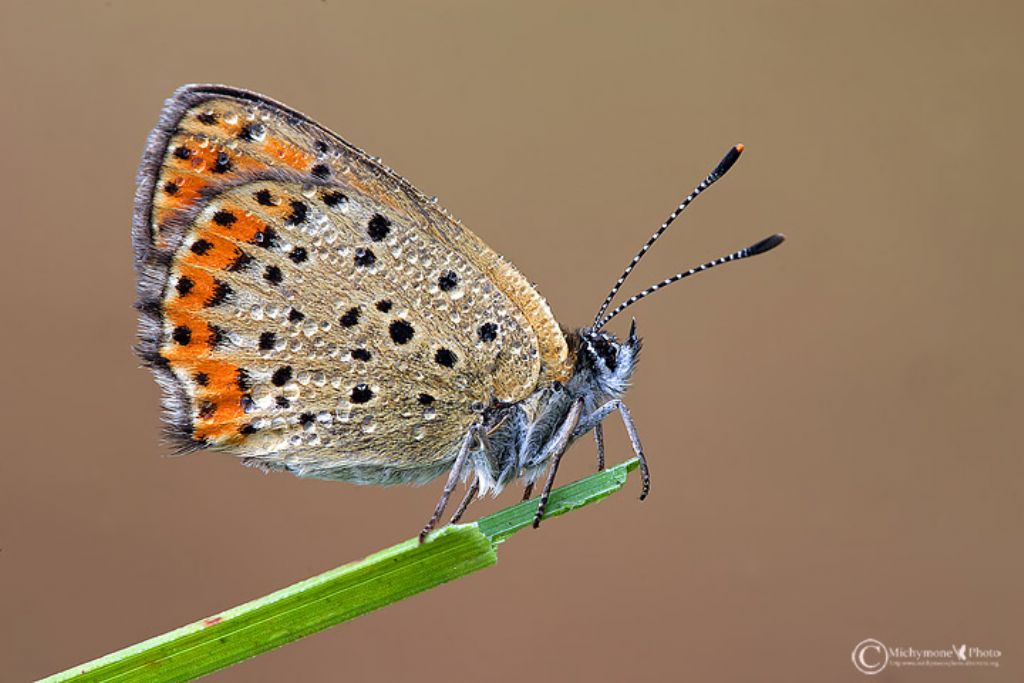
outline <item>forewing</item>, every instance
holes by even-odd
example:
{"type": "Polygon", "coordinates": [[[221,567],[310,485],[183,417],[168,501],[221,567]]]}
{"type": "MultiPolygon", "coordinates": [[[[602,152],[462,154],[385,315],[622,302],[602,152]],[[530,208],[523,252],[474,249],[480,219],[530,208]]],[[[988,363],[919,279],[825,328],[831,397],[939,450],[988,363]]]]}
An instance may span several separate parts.
{"type": "Polygon", "coordinates": [[[544,378],[566,373],[565,342],[544,300],[514,268],[402,179],[306,117],[254,94],[216,86],[186,86],[169,101],[147,149],[140,172],[133,236],[139,277],[141,355],[156,369],[172,434],[185,447],[215,447],[310,475],[371,465],[404,469],[430,468],[447,457],[484,405],[522,399],[544,378]]]}

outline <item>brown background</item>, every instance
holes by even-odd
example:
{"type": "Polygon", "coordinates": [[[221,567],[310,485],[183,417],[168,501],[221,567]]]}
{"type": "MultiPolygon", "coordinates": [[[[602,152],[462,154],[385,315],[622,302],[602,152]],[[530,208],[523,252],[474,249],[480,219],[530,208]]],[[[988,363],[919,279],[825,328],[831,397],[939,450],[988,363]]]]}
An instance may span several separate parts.
{"type": "MultiPolygon", "coordinates": [[[[270,591],[411,536],[436,499],[440,487],[378,489],[261,475],[219,455],[170,458],[158,441],[157,387],[130,352],[135,327],[129,227],[135,166],[163,99],[183,82],[222,82],[259,90],[310,114],[386,161],[443,203],[539,284],[564,324],[584,324],[638,244],[734,141],[747,143],[747,154],[731,175],[699,201],[645,262],[627,291],[780,229],[790,240],[770,255],[689,281],[635,308],[647,349],[628,399],[653,463],[654,489],[645,505],[629,492],[510,540],[497,567],[219,673],[215,680],[708,680],[858,681],[849,653],[865,637],[922,649],[967,644],[1003,650],[1001,669],[886,670],[877,681],[1009,681],[1024,678],[1020,416],[1023,228],[1019,217],[1024,15],[1010,3],[867,2],[863,3],[623,3],[615,11],[591,5],[427,3],[384,9],[335,2],[132,3],[5,3],[0,18],[2,159],[3,450],[0,477],[0,679],[21,680],[48,674],[270,591]]],[[[590,471],[594,447],[581,442],[567,461],[564,482],[590,471]]],[[[610,426],[612,460],[627,457],[621,426],[610,426]]]]}

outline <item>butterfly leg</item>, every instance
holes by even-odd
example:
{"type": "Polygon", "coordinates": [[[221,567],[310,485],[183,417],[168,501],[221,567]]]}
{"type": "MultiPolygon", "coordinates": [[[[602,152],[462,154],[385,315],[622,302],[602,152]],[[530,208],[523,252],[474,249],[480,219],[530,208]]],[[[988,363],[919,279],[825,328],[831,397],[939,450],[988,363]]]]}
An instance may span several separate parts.
{"type": "Polygon", "coordinates": [[[529,500],[532,494],[535,482],[529,482],[524,488],[522,500],[524,501],[529,500]]]}
{"type": "Polygon", "coordinates": [[[461,518],[479,490],[479,481],[475,478],[473,482],[451,518],[448,524],[456,524],[461,518]]]}
{"type": "Polygon", "coordinates": [[[468,461],[472,444],[477,440],[477,436],[480,429],[480,425],[473,425],[467,432],[451,470],[441,496],[430,519],[419,534],[419,542],[423,543],[427,535],[435,526],[443,514],[450,496],[461,478],[462,471],[468,461]]]}
{"type": "Polygon", "coordinates": [[[633,451],[639,462],[642,484],[640,500],[644,500],[648,495],[650,488],[650,476],[647,461],[632,418],[626,406],[617,398],[602,405],[580,422],[573,436],[579,436],[591,429],[597,430],[605,418],[613,412],[618,411],[626,429],[633,451]]]}
{"type": "Polygon", "coordinates": [[[573,434],[579,422],[583,407],[583,399],[577,399],[572,405],[564,421],[545,449],[547,456],[551,458],[551,463],[534,518],[533,527],[538,528],[545,511],[548,500],[561,458],[567,449],[573,434]]]}
{"type": "Polygon", "coordinates": [[[603,425],[599,422],[594,426],[594,435],[596,443],[597,455],[597,470],[600,471],[604,470],[605,466],[605,450],[603,430],[603,425]]]}
{"type": "Polygon", "coordinates": [[[625,405],[620,401],[615,401],[617,409],[623,422],[634,453],[639,462],[642,484],[642,488],[640,496],[641,501],[645,499],[649,493],[650,489],[650,477],[648,465],[634,424],[630,413],[625,405]]]}

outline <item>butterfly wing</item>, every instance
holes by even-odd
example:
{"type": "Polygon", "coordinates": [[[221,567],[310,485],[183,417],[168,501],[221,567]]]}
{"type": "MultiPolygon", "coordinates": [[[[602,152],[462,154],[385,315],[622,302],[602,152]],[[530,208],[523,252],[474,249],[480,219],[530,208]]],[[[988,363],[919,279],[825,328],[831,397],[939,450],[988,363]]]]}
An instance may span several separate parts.
{"type": "Polygon", "coordinates": [[[441,471],[483,405],[523,400],[543,381],[569,375],[567,342],[542,297],[516,269],[396,174],[310,119],[260,95],[220,86],[185,86],[169,100],[147,146],[139,174],[133,233],[139,283],[140,355],[152,366],[162,387],[169,432],[183,448],[210,447],[244,456],[248,462],[308,475],[380,482],[430,478],[441,471]]]}

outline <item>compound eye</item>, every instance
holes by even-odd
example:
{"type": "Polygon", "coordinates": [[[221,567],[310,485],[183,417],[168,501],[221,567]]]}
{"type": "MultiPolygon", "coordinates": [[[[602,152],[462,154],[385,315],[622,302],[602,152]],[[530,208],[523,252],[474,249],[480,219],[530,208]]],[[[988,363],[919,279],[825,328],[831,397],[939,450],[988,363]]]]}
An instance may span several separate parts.
{"type": "Polygon", "coordinates": [[[601,358],[605,365],[610,371],[615,371],[617,364],[617,349],[614,344],[603,338],[594,339],[594,348],[597,355],[601,358]]]}

